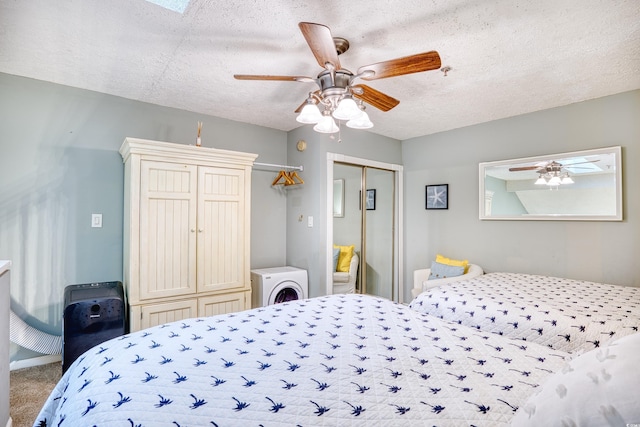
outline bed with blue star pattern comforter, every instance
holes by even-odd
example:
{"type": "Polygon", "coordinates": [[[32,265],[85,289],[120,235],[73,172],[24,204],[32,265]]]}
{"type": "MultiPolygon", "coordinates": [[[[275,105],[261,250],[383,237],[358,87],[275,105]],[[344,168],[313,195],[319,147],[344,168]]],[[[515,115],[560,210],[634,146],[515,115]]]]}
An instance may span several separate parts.
{"type": "Polygon", "coordinates": [[[637,332],[640,326],[640,288],[536,275],[513,273],[489,273],[470,280],[463,280],[432,288],[418,295],[409,305],[415,310],[482,331],[495,333],[511,338],[534,342],[571,353],[587,351],[598,347],[617,338],[637,332]]]}
{"type": "Polygon", "coordinates": [[[563,366],[569,354],[538,345],[520,342],[447,322],[381,298],[359,295],[335,295],[274,305],[236,313],[169,323],[110,340],[89,350],[71,365],[49,397],[33,426],[244,426],[469,426],[507,426],[515,412],[549,375],[563,366]]]}

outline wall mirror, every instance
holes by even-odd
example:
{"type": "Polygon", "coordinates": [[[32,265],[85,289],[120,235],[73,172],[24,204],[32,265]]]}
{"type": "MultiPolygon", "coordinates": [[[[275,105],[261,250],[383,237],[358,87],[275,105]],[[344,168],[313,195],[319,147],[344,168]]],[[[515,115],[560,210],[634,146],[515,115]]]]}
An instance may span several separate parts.
{"type": "Polygon", "coordinates": [[[479,215],[481,220],[583,220],[622,221],[622,192],[621,147],[613,147],[509,160],[479,163],[479,215]]]}
{"type": "Polygon", "coordinates": [[[333,217],[344,217],[344,179],[335,179],[333,183],[333,217]]]}

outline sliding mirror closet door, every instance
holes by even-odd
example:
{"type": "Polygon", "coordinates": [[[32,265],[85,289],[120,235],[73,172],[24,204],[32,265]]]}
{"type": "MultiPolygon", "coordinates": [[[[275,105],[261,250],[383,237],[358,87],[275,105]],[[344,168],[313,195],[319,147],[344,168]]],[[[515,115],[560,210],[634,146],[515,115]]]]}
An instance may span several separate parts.
{"type": "MultiPolygon", "coordinates": [[[[354,252],[359,259],[356,277],[355,292],[379,296],[396,300],[394,277],[394,225],[395,175],[393,171],[352,164],[335,162],[333,170],[334,191],[333,244],[339,246],[354,246],[354,252]]],[[[338,281],[344,279],[339,271],[334,277],[334,293],[340,293],[345,287],[338,281]]]]}
{"type": "Polygon", "coordinates": [[[343,293],[355,288],[356,293],[360,288],[359,271],[362,255],[362,212],[359,208],[359,195],[362,179],[362,167],[337,162],[334,166],[334,204],[333,227],[333,245],[347,247],[354,245],[354,252],[358,257],[358,267],[355,272],[338,271],[334,276],[334,293],[343,293]],[[344,274],[339,273],[349,273],[349,278],[344,274]]]}
{"type": "Polygon", "coordinates": [[[366,190],[365,194],[364,227],[365,269],[363,273],[365,286],[362,293],[379,296],[389,299],[394,299],[394,273],[393,269],[394,249],[394,175],[393,171],[364,167],[366,190]]]}

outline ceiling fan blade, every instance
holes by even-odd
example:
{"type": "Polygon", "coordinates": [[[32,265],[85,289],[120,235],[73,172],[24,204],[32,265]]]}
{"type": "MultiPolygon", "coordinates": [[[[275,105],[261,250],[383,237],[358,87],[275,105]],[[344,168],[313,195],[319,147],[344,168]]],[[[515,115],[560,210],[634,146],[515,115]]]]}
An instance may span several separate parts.
{"type": "Polygon", "coordinates": [[[556,170],[553,168],[566,168],[564,169],[570,168],[574,165],[589,163],[594,163],[600,160],[593,160],[591,161],[587,161],[564,165],[555,161],[550,161],[543,165],[539,164],[530,166],[516,167],[509,168],[509,171],[515,172],[520,171],[537,170],[538,173],[542,173],[551,171],[556,170]]]}
{"type": "Polygon", "coordinates": [[[599,159],[594,159],[596,160],[591,160],[587,161],[579,162],[568,164],[563,165],[563,167],[568,168],[569,168],[575,165],[585,164],[590,163],[594,163],[600,161],[599,159]]]}
{"type": "Polygon", "coordinates": [[[535,166],[536,165],[532,166],[516,167],[509,168],[508,170],[512,172],[517,171],[526,171],[540,169],[540,166],[535,166]]]}
{"type": "Polygon", "coordinates": [[[400,101],[366,85],[361,84],[353,86],[353,96],[385,112],[390,110],[399,104],[400,101]],[[360,93],[357,89],[361,89],[363,91],[360,93]]]}
{"type": "Polygon", "coordinates": [[[324,25],[306,22],[300,22],[299,27],[320,66],[327,69],[327,64],[329,64],[336,70],[341,69],[336,46],[329,28],[324,25]]]}
{"type": "Polygon", "coordinates": [[[438,69],[441,67],[441,61],[438,52],[434,51],[430,51],[405,57],[364,66],[359,68],[357,72],[358,75],[364,74],[361,78],[365,80],[372,80],[397,76],[438,69]],[[372,70],[374,75],[368,75],[372,70]]]}
{"type": "Polygon", "coordinates": [[[307,103],[306,99],[303,103],[298,106],[294,112],[297,114],[299,114],[307,103]]]}
{"type": "Polygon", "coordinates": [[[240,80],[256,80],[279,81],[286,81],[309,82],[315,82],[315,79],[310,78],[305,76],[290,76],[268,75],[251,75],[235,74],[233,78],[240,80]]]}

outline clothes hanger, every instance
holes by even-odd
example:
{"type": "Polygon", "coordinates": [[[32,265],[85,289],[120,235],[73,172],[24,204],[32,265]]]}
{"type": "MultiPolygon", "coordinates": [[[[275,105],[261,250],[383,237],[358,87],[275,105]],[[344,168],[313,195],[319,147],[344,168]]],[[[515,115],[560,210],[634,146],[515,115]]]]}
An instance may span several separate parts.
{"type": "Polygon", "coordinates": [[[301,177],[297,174],[297,171],[293,171],[288,173],[288,177],[291,179],[292,183],[290,184],[284,184],[287,185],[291,185],[304,184],[304,182],[301,177]],[[294,182],[297,180],[299,182],[294,182]]]}
{"type": "Polygon", "coordinates": [[[272,181],[272,186],[275,185],[291,185],[296,183],[288,176],[288,175],[284,170],[280,170],[277,176],[273,182],[272,181]],[[282,179],[284,179],[284,182],[278,182],[282,179]]]}

